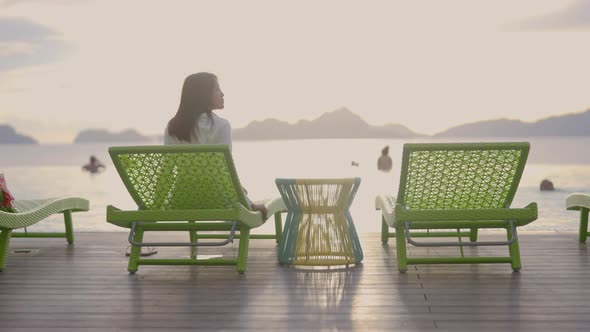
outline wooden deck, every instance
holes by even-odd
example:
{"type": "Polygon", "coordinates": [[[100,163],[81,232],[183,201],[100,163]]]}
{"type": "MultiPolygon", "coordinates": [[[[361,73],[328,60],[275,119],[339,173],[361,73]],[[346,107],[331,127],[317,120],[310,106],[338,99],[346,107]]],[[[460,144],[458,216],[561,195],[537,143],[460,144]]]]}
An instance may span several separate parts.
{"type": "MultiPolygon", "coordinates": [[[[80,331],[160,330],[316,330],[320,329],[337,330],[512,330],[527,331],[588,330],[590,326],[590,259],[588,246],[578,243],[576,233],[542,233],[520,232],[523,271],[514,274],[508,265],[465,265],[411,266],[407,274],[397,273],[393,240],[388,246],[382,246],[378,233],[361,236],[365,258],[362,265],[346,269],[306,270],[278,265],[277,248],[273,240],[251,240],[248,272],[240,276],[233,267],[141,266],[136,276],[126,272],[126,233],[76,233],[76,245],[67,246],[64,239],[12,239],[11,249],[39,249],[31,254],[11,253],[5,270],[0,273],[0,331],[80,331]]],[[[189,254],[186,248],[163,248],[157,256],[164,257],[189,254]]],[[[454,252],[459,249],[421,249],[411,249],[410,254],[454,252]]],[[[507,249],[466,249],[466,254],[482,255],[495,251],[505,254],[507,249]]],[[[225,255],[235,255],[236,244],[223,249],[225,255]]],[[[213,249],[202,249],[199,254],[211,254],[213,249]]],[[[184,235],[178,234],[170,237],[186,240],[184,235]]]]}

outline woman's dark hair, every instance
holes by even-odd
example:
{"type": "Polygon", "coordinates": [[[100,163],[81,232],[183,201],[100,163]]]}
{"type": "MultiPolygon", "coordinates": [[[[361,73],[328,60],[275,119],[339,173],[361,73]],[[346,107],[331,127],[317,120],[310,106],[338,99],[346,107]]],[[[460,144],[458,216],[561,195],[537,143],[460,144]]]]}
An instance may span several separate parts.
{"type": "Polygon", "coordinates": [[[389,146],[385,146],[382,150],[382,155],[387,155],[389,151],[389,146]]]}
{"type": "Polygon", "coordinates": [[[180,103],[177,113],[168,123],[168,135],[174,136],[183,141],[190,142],[191,134],[194,129],[199,127],[195,125],[201,114],[206,113],[213,122],[211,114],[212,108],[212,92],[217,81],[217,77],[210,73],[202,72],[190,75],[186,78],[183,85],[180,103]]]}

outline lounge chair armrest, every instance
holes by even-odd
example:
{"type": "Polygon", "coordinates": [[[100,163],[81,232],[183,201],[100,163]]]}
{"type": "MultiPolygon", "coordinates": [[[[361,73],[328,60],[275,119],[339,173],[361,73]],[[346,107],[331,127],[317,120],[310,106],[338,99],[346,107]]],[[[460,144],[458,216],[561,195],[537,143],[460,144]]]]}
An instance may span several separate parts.
{"type": "Polygon", "coordinates": [[[199,221],[222,220],[235,220],[237,216],[236,210],[233,208],[228,209],[202,210],[151,210],[125,211],[108,204],[106,218],[108,222],[123,227],[130,228],[133,222],[141,221],[144,222],[171,221],[199,221]]]}
{"type": "Polygon", "coordinates": [[[381,210],[383,218],[389,227],[396,227],[396,215],[395,211],[399,208],[395,197],[391,195],[378,195],[375,200],[375,210],[381,210]]]}
{"type": "Polygon", "coordinates": [[[582,208],[590,209],[590,194],[580,193],[575,193],[568,195],[566,199],[566,209],[569,210],[579,210],[582,208]]]}
{"type": "Polygon", "coordinates": [[[285,204],[282,198],[281,197],[277,197],[275,198],[269,199],[264,202],[265,205],[268,210],[268,218],[269,218],[275,214],[278,213],[288,212],[285,204]]]}
{"type": "MultiPolygon", "coordinates": [[[[268,199],[258,200],[253,203],[260,204],[264,204],[265,206],[268,210],[268,218],[269,218],[276,213],[281,212],[287,212],[287,209],[285,204],[282,198],[280,197],[274,197],[276,198],[268,199]]],[[[253,213],[260,214],[260,216],[262,216],[261,212],[257,211],[253,213]]]]}
{"type": "MultiPolygon", "coordinates": [[[[258,211],[253,211],[242,206],[239,206],[239,210],[240,216],[245,224],[252,228],[257,227],[265,223],[267,219],[263,219],[262,212],[258,211]]],[[[268,211],[267,218],[271,217],[277,213],[287,212],[286,205],[281,197],[269,199],[256,201],[255,203],[260,204],[264,204],[268,211]]]]}
{"type": "Polygon", "coordinates": [[[538,206],[536,202],[532,202],[530,203],[523,208],[524,209],[535,210],[536,213],[538,210],[538,206]]]}
{"type": "Polygon", "coordinates": [[[447,221],[456,222],[454,221],[473,223],[472,220],[484,222],[492,222],[508,220],[515,220],[517,226],[521,226],[536,220],[538,216],[537,203],[531,203],[523,208],[504,208],[482,209],[440,209],[424,210],[396,209],[395,213],[398,220],[406,221],[431,222],[435,219],[435,223],[442,223],[447,221]]]}
{"type": "MultiPolygon", "coordinates": [[[[146,222],[171,221],[199,221],[222,220],[242,220],[243,223],[252,228],[262,225],[267,220],[263,220],[261,211],[253,211],[239,204],[237,208],[208,210],[203,209],[199,210],[153,210],[125,211],[110,205],[107,208],[107,213],[106,218],[108,222],[121,227],[131,228],[133,222],[139,221],[146,222]]],[[[259,202],[266,204],[268,211],[268,217],[280,212],[286,212],[286,208],[284,203],[280,197],[259,202]]]]}

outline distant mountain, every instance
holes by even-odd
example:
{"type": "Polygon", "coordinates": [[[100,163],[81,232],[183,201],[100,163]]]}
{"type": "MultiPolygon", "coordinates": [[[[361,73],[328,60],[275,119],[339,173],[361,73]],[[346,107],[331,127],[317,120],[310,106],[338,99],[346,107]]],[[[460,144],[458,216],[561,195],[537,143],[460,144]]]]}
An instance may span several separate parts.
{"type": "Polygon", "coordinates": [[[145,142],[149,142],[153,141],[153,138],[146,136],[142,135],[135,130],[131,129],[126,130],[119,133],[111,133],[106,130],[102,129],[87,129],[89,130],[84,130],[79,133],[74,140],[74,143],[91,143],[114,142],[128,142],[132,143],[145,142]]]}
{"type": "Polygon", "coordinates": [[[255,121],[242,128],[233,129],[233,139],[240,140],[300,139],[337,138],[406,138],[419,136],[423,136],[412,131],[403,125],[395,124],[389,124],[382,126],[372,126],[367,123],[359,116],[346,108],[342,108],[332,112],[325,113],[315,120],[301,120],[294,124],[292,124],[274,119],[268,119],[261,121],[255,121]]]}
{"type": "MultiPolygon", "coordinates": [[[[301,120],[294,124],[274,119],[268,119],[261,121],[253,121],[243,128],[234,128],[232,135],[235,140],[309,139],[352,138],[404,138],[423,137],[428,136],[416,133],[401,124],[386,124],[382,126],[371,126],[359,116],[344,107],[334,111],[325,113],[313,120],[301,120]]],[[[507,137],[530,136],[590,136],[590,108],[584,112],[550,117],[533,122],[525,122],[518,120],[502,119],[482,121],[456,126],[435,135],[433,137],[507,137]]],[[[73,143],[128,142],[162,144],[163,140],[163,135],[143,135],[132,129],[117,133],[112,133],[102,129],[88,129],[80,132],[73,143]]],[[[11,127],[6,125],[0,125],[0,143],[12,143],[6,139],[7,133],[28,139],[27,143],[37,143],[32,139],[15,133],[11,127]]]]}
{"type": "Polygon", "coordinates": [[[0,124],[0,144],[39,144],[36,140],[28,136],[18,134],[12,126],[3,124],[0,124]]]}
{"type": "Polygon", "coordinates": [[[580,113],[575,113],[558,116],[553,116],[530,123],[524,122],[517,120],[501,119],[476,122],[453,127],[433,136],[444,137],[495,137],[502,136],[506,137],[515,136],[590,136],[590,108],[584,112],[580,113]]]}

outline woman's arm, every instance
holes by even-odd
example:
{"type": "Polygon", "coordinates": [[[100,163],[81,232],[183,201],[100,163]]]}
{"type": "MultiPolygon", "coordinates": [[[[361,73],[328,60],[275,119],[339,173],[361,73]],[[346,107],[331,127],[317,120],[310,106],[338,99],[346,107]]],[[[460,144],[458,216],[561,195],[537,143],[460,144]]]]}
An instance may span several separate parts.
{"type": "Polygon", "coordinates": [[[259,211],[262,213],[264,221],[268,219],[268,210],[264,204],[258,204],[252,203],[251,205],[251,209],[254,211],[259,211]]]}
{"type": "Polygon", "coordinates": [[[223,125],[220,129],[218,139],[218,144],[224,144],[228,145],[230,152],[232,151],[232,131],[230,123],[228,121],[224,121],[223,125]]]}

